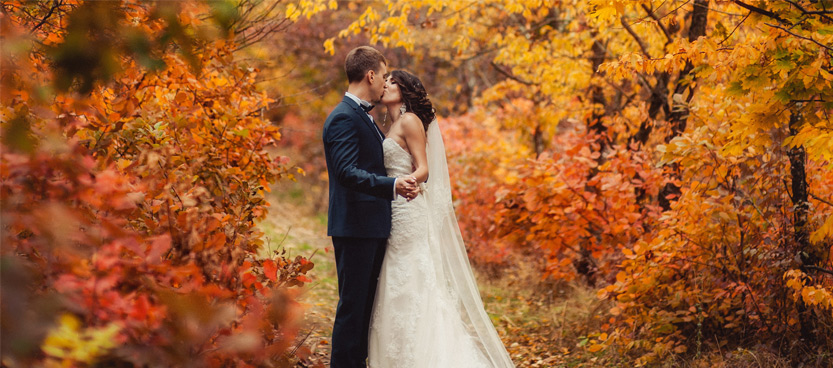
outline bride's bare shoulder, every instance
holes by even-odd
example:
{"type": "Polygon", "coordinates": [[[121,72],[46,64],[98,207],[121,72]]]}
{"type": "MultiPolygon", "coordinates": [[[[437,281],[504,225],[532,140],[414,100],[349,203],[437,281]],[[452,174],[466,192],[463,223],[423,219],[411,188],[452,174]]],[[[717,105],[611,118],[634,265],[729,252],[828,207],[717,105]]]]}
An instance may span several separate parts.
{"type": "Polygon", "coordinates": [[[405,132],[409,132],[424,131],[424,129],[421,121],[417,115],[411,112],[407,112],[400,117],[400,122],[401,126],[405,132]]]}

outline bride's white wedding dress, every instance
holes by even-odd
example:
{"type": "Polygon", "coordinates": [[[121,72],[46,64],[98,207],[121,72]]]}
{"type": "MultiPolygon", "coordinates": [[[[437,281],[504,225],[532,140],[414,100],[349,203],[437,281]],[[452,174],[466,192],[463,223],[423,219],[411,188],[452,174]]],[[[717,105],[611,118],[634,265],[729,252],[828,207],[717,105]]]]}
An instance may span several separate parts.
{"type": "MultiPolygon", "coordinates": [[[[429,129],[429,180],[426,188],[410,202],[401,197],[392,202],[392,227],[379,280],[370,327],[369,346],[369,366],[373,368],[418,367],[434,368],[495,367],[514,367],[508,355],[483,308],[453,213],[444,150],[436,120],[429,129]],[[437,190],[449,192],[437,194],[437,190]]],[[[411,174],[413,157],[392,139],[387,137],[383,142],[385,164],[388,176],[395,177],[411,174]]]]}

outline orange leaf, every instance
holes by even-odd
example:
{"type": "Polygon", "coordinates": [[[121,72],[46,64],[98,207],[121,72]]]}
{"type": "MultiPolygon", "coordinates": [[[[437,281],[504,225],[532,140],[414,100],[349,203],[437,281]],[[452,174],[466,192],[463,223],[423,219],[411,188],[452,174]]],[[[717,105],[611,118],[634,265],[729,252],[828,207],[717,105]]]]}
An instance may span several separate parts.
{"type": "Polygon", "coordinates": [[[263,262],[263,270],[266,277],[270,280],[274,282],[277,281],[277,267],[274,261],[270,259],[268,259],[263,262]]]}

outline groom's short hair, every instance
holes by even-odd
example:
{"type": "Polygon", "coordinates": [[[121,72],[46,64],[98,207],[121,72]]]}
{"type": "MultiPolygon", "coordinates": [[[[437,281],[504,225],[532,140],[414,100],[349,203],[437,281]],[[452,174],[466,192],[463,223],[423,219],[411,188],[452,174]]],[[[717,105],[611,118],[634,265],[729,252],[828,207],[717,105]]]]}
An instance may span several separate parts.
{"type": "Polygon", "coordinates": [[[360,46],[350,51],[345,60],[345,69],[349,83],[357,82],[362,80],[368,71],[373,70],[378,71],[381,63],[387,64],[385,57],[375,48],[368,46],[360,46]]]}

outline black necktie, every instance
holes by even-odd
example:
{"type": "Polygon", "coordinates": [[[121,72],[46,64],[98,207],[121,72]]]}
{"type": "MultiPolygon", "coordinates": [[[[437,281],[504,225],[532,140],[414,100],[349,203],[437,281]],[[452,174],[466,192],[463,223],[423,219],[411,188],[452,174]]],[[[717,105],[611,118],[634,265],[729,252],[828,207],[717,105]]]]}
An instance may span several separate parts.
{"type": "Polygon", "coordinates": [[[368,113],[373,109],[375,105],[370,104],[365,101],[362,101],[361,106],[363,110],[367,113],[368,113]]]}

